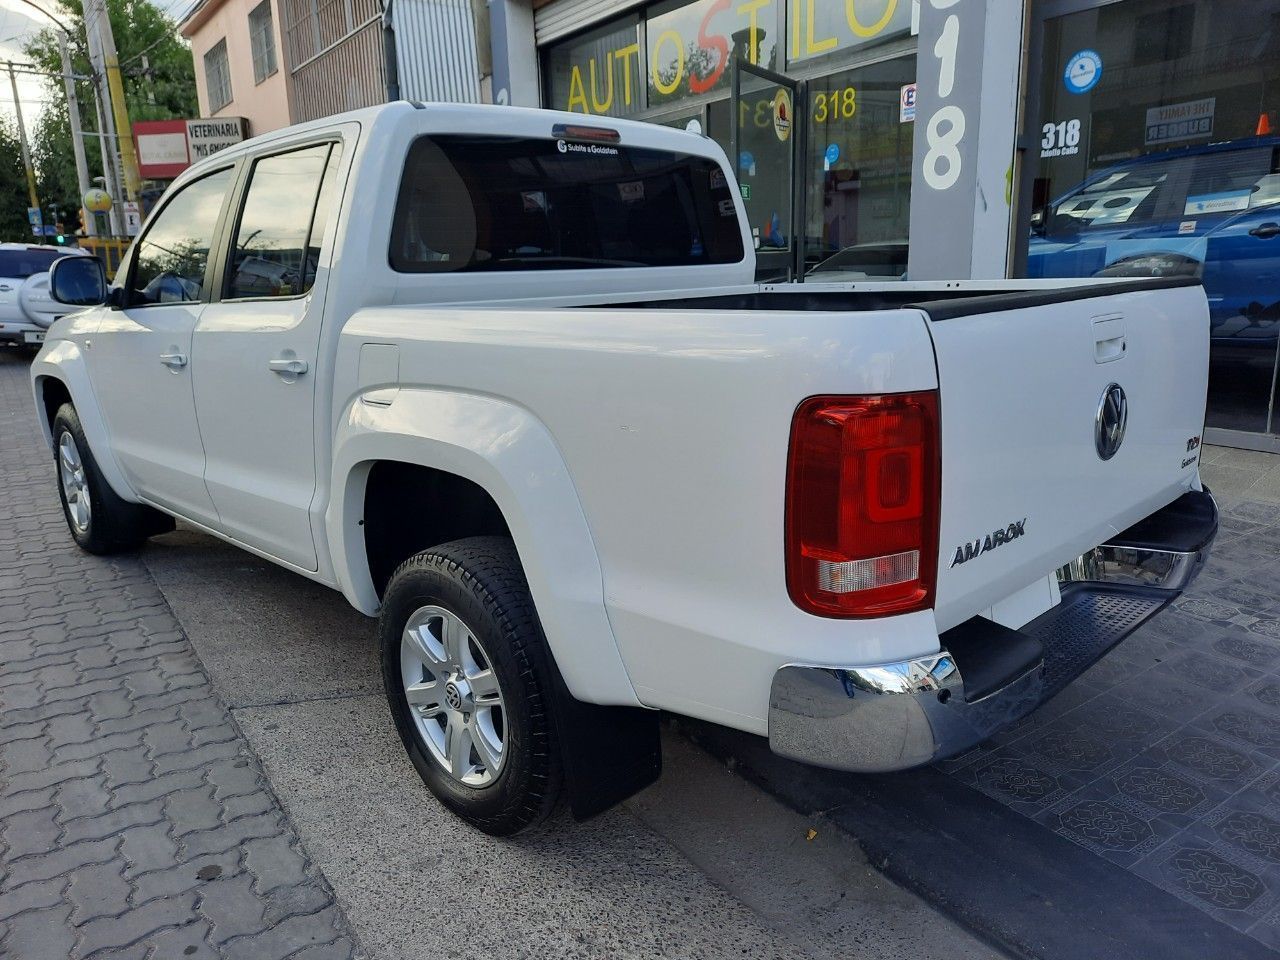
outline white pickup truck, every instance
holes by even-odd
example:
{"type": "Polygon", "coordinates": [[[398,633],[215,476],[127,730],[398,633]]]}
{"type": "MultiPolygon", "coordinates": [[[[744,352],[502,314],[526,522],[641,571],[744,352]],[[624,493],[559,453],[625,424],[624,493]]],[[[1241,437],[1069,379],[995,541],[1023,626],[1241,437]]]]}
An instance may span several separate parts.
{"type": "Polygon", "coordinates": [[[1203,289],[1182,279],[1053,287],[1017,282],[755,284],[751,235],[726,157],[710,139],[660,126],[511,108],[395,103],[262,136],[194,165],[166,192],[108,288],[96,259],[64,259],[51,274],[55,299],[83,309],[56,322],[31,370],[36,407],[55,458],[70,534],[90,553],[133,548],[179,519],[339,591],[378,625],[390,711],[416,769],[441,801],[484,831],[506,835],[540,821],[560,798],[586,817],[650,782],[659,774],[658,709],[766,735],[778,753],[851,772],[904,769],[958,753],[1030,712],[1176,596],[1198,569],[1217,527],[1217,511],[1197,472],[1207,382],[1208,316],[1203,289]]]}

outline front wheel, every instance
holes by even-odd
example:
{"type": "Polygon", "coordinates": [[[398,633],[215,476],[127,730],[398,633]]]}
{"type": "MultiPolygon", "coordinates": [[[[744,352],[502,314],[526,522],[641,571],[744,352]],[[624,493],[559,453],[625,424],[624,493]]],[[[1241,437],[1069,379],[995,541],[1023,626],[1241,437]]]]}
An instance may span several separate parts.
{"type": "Polygon", "coordinates": [[[110,487],[102,476],[90,449],[75,407],[68,402],[58,409],[52,425],[59,492],[65,518],[72,537],[81,548],[92,554],[109,554],[137,548],[149,536],[171,530],[175,527],[172,519],[148,507],[123,501],[110,487]]]}
{"type": "Polygon", "coordinates": [[[384,682],[393,719],[413,765],[432,793],[455,813],[487,834],[511,835],[541,822],[555,808],[561,794],[562,774],[552,723],[553,684],[550,655],[513,543],[504,537],[476,537],[445,544],[411,557],[392,574],[378,622],[384,682]]]}

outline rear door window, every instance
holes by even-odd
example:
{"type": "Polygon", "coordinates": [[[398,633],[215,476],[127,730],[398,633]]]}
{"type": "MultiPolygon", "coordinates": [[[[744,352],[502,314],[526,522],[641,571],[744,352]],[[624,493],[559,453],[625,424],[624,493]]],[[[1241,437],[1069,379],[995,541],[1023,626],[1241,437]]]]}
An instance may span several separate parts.
{"type": "Polygon", "coordinates": [[[67,251],[51,251],[36,249],[0,250],[0,277],[12,279],[25,279],[36,274],[48,271],[56,260],[68,255],[67,251]]]}
{"type": "Polygon", "coordinates": [[[338,146],[325,143],[260,159],[255,162],[231,250],[226,299],[291,297],[306,293],[313,285],[327,213],[328,200],[339,154],[338,146]]]}
{"type": "Polygon", "coordinates": [[[664,150],[522,138],[451,135],[418,138],[411,148],[401,182],[391,240],[390,263],[395,270],[406,272],[506,271],[737,263],[744,255],[733,193],[720,165],[709,159],[664,150]]]}

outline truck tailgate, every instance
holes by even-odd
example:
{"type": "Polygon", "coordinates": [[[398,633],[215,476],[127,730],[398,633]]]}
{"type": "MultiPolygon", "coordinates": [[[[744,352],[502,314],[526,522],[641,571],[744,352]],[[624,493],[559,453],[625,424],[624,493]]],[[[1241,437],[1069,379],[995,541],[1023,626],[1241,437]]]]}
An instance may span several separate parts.
{"type": "Polygon", "coordinates": [[[1198,454],[1205,413],[1208,367],[1208,312],[1203,288],[1180,281],[1147,281],[1134,284],[986,297],[924,304],[938,365],[941,429],[942,494],[936,612],[939,629],[946,630],[1029,585],[1198,485],[1198,454]],[[1113,453],[1116,417],[1121,407],[1128,409],[1124,434],[1113,453]]]}

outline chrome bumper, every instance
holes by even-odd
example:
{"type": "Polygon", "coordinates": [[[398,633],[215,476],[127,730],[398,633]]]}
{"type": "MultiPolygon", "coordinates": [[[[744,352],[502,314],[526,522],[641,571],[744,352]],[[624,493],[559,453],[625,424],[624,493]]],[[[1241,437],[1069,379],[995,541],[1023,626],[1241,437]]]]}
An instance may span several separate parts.
{"type": "Polygon", "coordinates": [[[1217,509],[1207,492],[1196,494],[1197,528],[1186,537],[1171,536],[1163,543],[1125,534],[1085,554],[1058,571],[1064,602],[1015,632],[978,616],[943,635],[941,652],[901,662],[855,667],[787,665],[776,672],[770,692],[769,745],[779,755],[820,766],[858,772],[883,772],[912,768],[959,754],[1024,717],[1052,696],[1181,593],[1203,567],[1217,529],[1217,509]]]}

